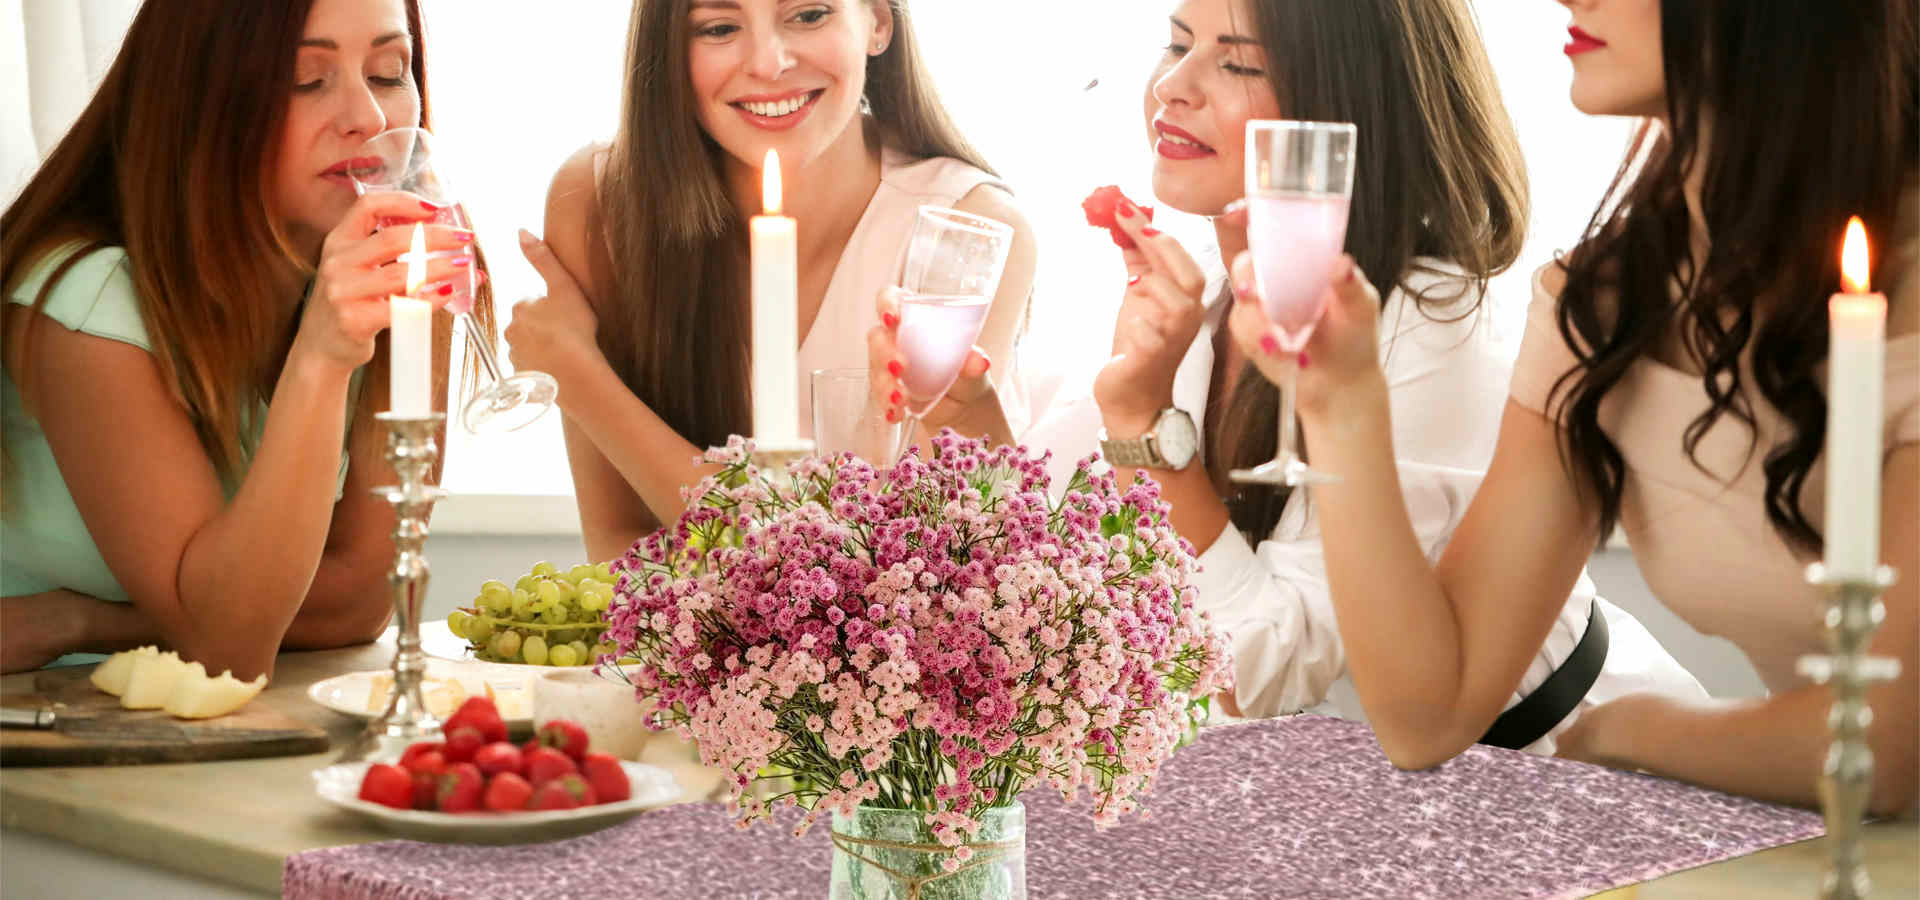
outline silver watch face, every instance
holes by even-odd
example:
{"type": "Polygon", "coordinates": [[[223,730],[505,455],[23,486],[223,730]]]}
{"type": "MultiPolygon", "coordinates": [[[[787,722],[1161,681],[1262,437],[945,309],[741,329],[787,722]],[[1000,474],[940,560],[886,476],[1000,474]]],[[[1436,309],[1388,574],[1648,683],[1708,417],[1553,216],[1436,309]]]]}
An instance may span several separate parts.
{"type": "Polygon", "coordinates": [[[1172,469],[1183,469],[1191,462],[1198,450],[1198,437],[1197,430],[1190,416],[1182,410],[1172,409],[1163,414],[1156,425],[1155,436],[1157,447],[1161,455],[1172,469]]]}

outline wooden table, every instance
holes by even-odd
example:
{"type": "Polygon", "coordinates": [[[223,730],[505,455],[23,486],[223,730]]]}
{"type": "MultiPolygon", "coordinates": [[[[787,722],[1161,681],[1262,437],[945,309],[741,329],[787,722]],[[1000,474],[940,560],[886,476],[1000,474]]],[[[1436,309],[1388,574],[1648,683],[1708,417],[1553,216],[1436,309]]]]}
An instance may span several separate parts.
{"type": "MultiPolygon", "coordinates": [[[[182,872],[264,894],[277,894],[286,857],[310,849],[388,839],[392,837],[317,799],[309,773],[332,762],[332,752],[298,757],[149,766],[4,769],[0,774],[0,828],[50,837],[162,870],[182,872]]],[[[1815,897],[1825,857],[1824,840],[1812,840],[1677,874],[1602,895],[1611,898],[1679,898],[1683,897],[1800,898],[1815,897]]],[[[308,685],[332,675],[387,666],[394,652],[390,641],[346,650],[281,655],[273,685],[255,701],[328,729],[337,746],[358,732],[360,724],[314,704],[304,695],[308,685]]],[[[1920,897],[1920,825],[1905,821],[1869,827],[1868,858],[1878,897],[1920,897]]],[[[717,773],[691,765],[670,766],[692,800],[712,797],[725,788],[717,773]]],[[[0,677],[0,692],[30,689],[32,674],[0,677]]]]}

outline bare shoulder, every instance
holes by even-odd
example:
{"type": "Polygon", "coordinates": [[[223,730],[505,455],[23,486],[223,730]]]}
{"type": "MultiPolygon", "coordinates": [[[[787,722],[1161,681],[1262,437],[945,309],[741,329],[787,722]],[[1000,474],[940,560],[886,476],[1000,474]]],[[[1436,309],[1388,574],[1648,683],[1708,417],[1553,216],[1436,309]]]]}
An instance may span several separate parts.
{"type": "Polygon", "coordinates": [[[1536,277],[1540,288],[1549,296],[1558,298],[1564,289],[1568,277],[1564,262],[1558,258],[1539,268],[1536,277]]]}
{"type": "Polygon", "coordinates": [[[600,174],[604,167],[609,147],[603,143],[589,143],[573,153],[556,171],[550,183],[545,208],[545,238],[557,257],[586,291],[592,302],[605,294],[597,274],[611,267],[598,216],[600,174]]]}
{"type": "Polygon", "coordinates": [[[1014,201],[1013,196],[1006,190],[994,184],[984,183],[973,188],[957,202],[956,209],[1000,221],[1012,227],[1016,233],[1016,242],[1023,236],[1028,240],[1032,239],[1032,226],[1014,201]]]}

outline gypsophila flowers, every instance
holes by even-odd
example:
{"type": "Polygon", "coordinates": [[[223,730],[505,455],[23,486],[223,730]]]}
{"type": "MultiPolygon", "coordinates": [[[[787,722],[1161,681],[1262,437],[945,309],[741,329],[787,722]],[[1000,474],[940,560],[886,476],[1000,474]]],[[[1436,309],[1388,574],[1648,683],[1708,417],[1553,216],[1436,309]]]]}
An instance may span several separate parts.
{"type": "Polygon", "coordinates": [[[1041,782],[1072,799],[1085,792],[1100,825],[1136,809],[1165,761],[1192,731],[1203,699],[1230,686],[1227,645],[1192,603],[1193,548],[1173,530],[1156,484],[1143,477],[1124,489],[1083,460],[1058,505],[1050,500],[1045,460],[941,432],[929,461],[914,452],[884,471],[853,457],[805,458],[778,474],[750,465],[750,446],[738,438],[706,455],[724,468],[686,491],[687,509],[677,524],[638,541],[623,561],[608,633],[639,696],[657,699],[660,721],[698,743],[703,761],[732,775],[734,807],[745,825],[781,804],[803,806],[802,832],[821,814],[863,804],[924,811],[936,839],[954,848],[979,829],[979,816],[1041,782]],[[762,777],[778,777],[785,789],[769,798],[751,788],[762,777]]]}

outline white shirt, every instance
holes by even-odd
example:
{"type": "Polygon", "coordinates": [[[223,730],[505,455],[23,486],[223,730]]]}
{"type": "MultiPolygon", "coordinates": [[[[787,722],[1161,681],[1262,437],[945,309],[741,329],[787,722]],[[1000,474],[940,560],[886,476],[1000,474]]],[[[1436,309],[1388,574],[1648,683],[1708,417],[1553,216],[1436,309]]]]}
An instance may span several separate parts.
{"type": "MultiPolygon", "coordinates": [[[[1383,368],[1389,384],[1394,446],[1409,516],[1424,552],[1436,563],[1466,511],[1492,457],[1509,386],[1512,346],[1496,335],[1484,309],[1460,316],[1474,306],[1475,288],[1467,279],[1419,272],[1407,278],[1407,287],[1434,297],[1424,313],[1401,287],[1388,296],[1381,318],[1383,368]]],[[[1349,678],[1308,491],[1294,491],[1271,535],[1255,544],[1229,524],[1199,559],[1198,603],[1231,638],[1235,657],[1236,703],[1246,716],[1270,716],[1309,709],[1358,720],[1366,718],[1349,678]]],[[[1708,694],[1630,615],[1601,599],[1611,645],[1603,671],[1580,705],[1580,711],[1631,692],[1652,691],[1699,700],[1708,694]]],[[[1054,449],[1054,484],[1062,484],[1076,461],[1096,449],[1101,420],[1091,396],[1082,396],[1049,412],[1023,437],[1028,446],[1054,449]]],[[[1596,591],[1584,571],[1509,706],[1546,680],[1584,635],[1596,591]]],[[[1227,308],[1215,306],[1174,376],[1174,404],[1193,416],[1202,435],[1213,366],[1213,336],[1227,308]]],[[[1575,712],[1527,751],[1552,754],[1554,737],[1578,716],[1575,712]]],[[[1426,267],[1459,270],[1433,260],[1420,260],[1426,267]]]]}

